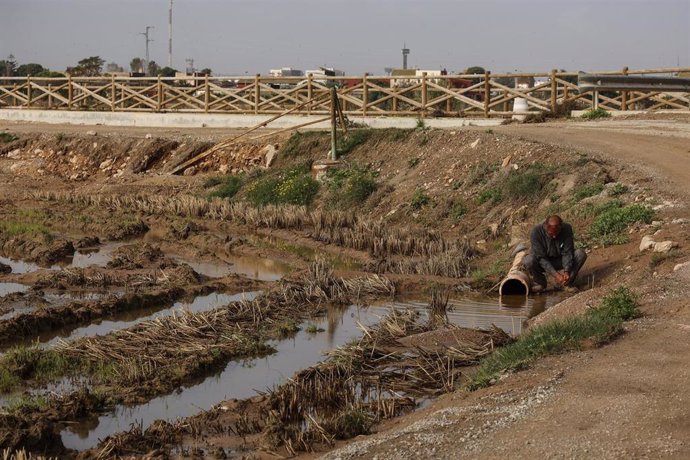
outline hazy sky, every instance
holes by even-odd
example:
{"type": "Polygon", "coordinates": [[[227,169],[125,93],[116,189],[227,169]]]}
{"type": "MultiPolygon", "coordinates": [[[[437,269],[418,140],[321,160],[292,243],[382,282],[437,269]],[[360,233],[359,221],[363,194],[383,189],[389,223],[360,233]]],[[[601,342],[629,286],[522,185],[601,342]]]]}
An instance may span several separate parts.
{"type": "MultiPolygon", "coordinates": [[[[384,67],[400,67],[403,42],[411,49],[410,66],[426,69],[460,70],[476,64],[494,71],[546,71],[556,67],[571,70],[597,70],[677,66],[690,66],[690,0],[423,0],[174,0],[173,65],[184,70],[186,58],[194,58],[196,68],[211,67],[215,74],[267,73],[270,68],[288,66],[305,70],[325,65],[345,70],[348,74],[383,73],[384,67]]],[[[0,0],[0,60],[12,53],[20,63],[37,62],[54,70],[63,70],[85,57],[99,55],[108,62],[114,61],[128,69],[131,58],[145,55],[144,26],[152,25],[150,50],[151,60],[167,65],[168,13],[169,0],[0,0]]]]}

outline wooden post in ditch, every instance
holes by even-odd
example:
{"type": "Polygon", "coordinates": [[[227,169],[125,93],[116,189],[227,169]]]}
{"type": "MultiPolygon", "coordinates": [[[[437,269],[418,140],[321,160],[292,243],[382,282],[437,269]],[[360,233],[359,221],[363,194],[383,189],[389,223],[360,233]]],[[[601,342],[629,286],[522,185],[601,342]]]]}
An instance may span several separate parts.
{"type": "Polygon", "coordinates": [[[337,159],[337,107],[337,91],[335,87],[331,87],[330,91],[331,93],[331,156],[330,154],[331,160],[336,161],[337,159]]]}

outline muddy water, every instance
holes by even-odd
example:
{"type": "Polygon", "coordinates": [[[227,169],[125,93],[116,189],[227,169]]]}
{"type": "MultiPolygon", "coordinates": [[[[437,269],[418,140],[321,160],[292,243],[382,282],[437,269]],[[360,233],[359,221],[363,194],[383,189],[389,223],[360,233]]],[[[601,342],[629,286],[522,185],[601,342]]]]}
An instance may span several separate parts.
{"type": "Polygon", "coordinates": [[[229,255],[224,257],[228,262],[201,262],[189,260],[182,258],[177,258],[178,261],[185,263],[191,266],[196,272],[209,277],[222,277],[234,274],[238,274],[252,279],[264,281],[277,281],[290,272],[291,268],[290,266],[278,260],[254,256],[229,255]]]}
{"type": "Polygon", "coordinates": [[[312,261],[318,256],[323,256],[336,270],[361,271],[363,267],[361,262],[349,257],[330,253],[326,253],[317,249],[311,247],[299,245],[278,238],[274,236],[258,235],[251,235],[248,240],[257,247],[267,247],[294,254],[305,260],[312,261]]]}
{"type": "Polygon", "coordinates": [[[209,409],[219,402],[231,398],[239,399],[254,396],[257,390],[264,390],[280,384],[299,370],[313,365],[323,359],[323,352],[342,345],[354,337],[359,337],[361,333],[357,326],[358,321],[366,325],[377,323],[379,317],[385,315],[388,309],[380,307],[360,308],[353,306],[343,310],[331,310],[327,316],[312,323],[326,330],[316,334],[310,334],[302,330],[293,338],[272,343],[278,352],[265,358],[231,363],[218,375],[206,379],[202,383],[185,388],[179,393],[156,398],[145,404],[132,407],[120,407],[116,411],[68,428],[62,432],[62,440],[66,447],[81,450],[95,446],[99,440],[111,434],[129,429],[131,424],[142,422],[145,429],[156,419],[172,420],[209,409]]]}
{"type": "MultiPolygon", "coordinates": [[[[34,263],[14,259],[2,256],[0,256],[0,262],[11,267],[13,274],[22,274],[31,273],[45,268],[34,263]]],[[[61,269],[59,265],[53,265],[47,268],[53,270],[61,269]]]]}
{"type": "Polygon", "coordinates": [[[28,290],[28,286],[22,284],[9,282],[0,283],[0,297],[10,294],[20,292],[24,292],[28,290]]]}
{"type": "MultiPolygon", "coordinates": [[[[475,329],[488,329],[494,325],[513,335],[518,335],[522,332],[525,320],[542,312],[546,309],[556,304],[565,298],[565,294],[558,292],[528,298],[524,296],[506,296],[499,298],[483,296],[467,296],[449,300],[448,318],[451,323],[463,327],[475,329]]],[[[411,301],[396,302],[385,304],[390,307],[403,308],[412,308],[420,311],[424,317],[427,313],[428,301],[411,301]]]]}
{"type": "Polygon", "coordinates": [[[69,264],[70,267],[79,268],[85,268],[90,266],[105,267],[112,259],[113,252],[118,248],[126,244],[131,244],[127,242],[108,242],[97,247],[80,249],[76,251],[69,264]]]}

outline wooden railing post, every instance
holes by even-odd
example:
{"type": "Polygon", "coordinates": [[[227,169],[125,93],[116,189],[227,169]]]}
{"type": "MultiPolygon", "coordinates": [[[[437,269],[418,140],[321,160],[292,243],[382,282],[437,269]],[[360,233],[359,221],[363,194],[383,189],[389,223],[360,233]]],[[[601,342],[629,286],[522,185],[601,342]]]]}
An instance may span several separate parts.
{"type": "Polygon", "coordinates": [[[551,89],[550,100],[551,110],[552,114],[555,114],[557,110],[557,94],[558,88],[557,84],[556,75],[557,69],[552,69],[550,77],[551,81],[551,89]]]}
{"type": "Polygon", "coordinates": [[[48,83],[48,108],[51,109],[52,107],[53,98],[52,95],[52,84],[50,83],[48,83]]]}
{"type": "Polygon", "coordinates": [[[424,118],[425,116],[427,101],[427,74],[426,72],[422,72],[422,80],[421,109],[421,117],[424,118]]]}
{"type": "Polygon", "coordinates": [[[311,115],[312,109],[312,104],[311,100],[313,99],[313,88],[312,84],[313,76],[310,72],[307,76],[307,100],[310,101],[307,105],[307,111],[308,115],[311,115]]]}
{"type": "Polygon", "coordinates": [[[486,71],[484,77],[485,77],[484,86],[484,115],[487,119],[489,117],[490,103],[490,71],[486,71]]]}
{"type": "Polygon", "coordinates": [[[254,113],[257,114],[259,113],[260,90],[260,74],[256,74],[255,76],[254,97],[254,113]]]}
{"type": "Polygon", "coordinates": [[[32,99],[32,98],[31,75],[27,76],[27,107],[29,108],[31,107],[32,99]]]}
{"type": "Polygon", "coordinates": [[[161,113],[163,100],[162,86],[162,82],[161,77],[162,76],[158,75],[157,80],[157,92],[156,111],[161,113]]]}
{"type": "Polygon", "coordinates": [[[210,93],[209,78],[208,74],[205,75],[204,86],[204,109],[205,113],[209,113],[210,93]]]}
{"type": "Polygon", "coordinates": [[[68,77],[68,109],[72,110],[73,98],[73,86],[72,77],[70,74],[68,77]]]}
{"type": "MultiPolygon", "coordinates": [[[[621,91],[621,110],[623,111],[627,111],[628,107],[627,101],[628,97],[628,92],[626,91],[621,91]]],[[[629,70],[627,66],[622,69],[622,73],[623,75],[627,75],[629,70]]]]}
{"type": "Polygon", "coordinates": [[[363,77],[363,99],[362,114],[363,116],[367,116],[368,97],[368,73],[365,73],[363,77]]]}
{"type": "Polygon", "coordinates": [[[115,112],[116,104],[116,92],[115,79],[115,75],[111,73],[111,111],[115,112]]]}
{"type": "Polygon", "coordinates": [[[15,83],[13,83],[13,107],[17,107],[17,96],[16,98],[17,90],[17,84],[15,83]]]}

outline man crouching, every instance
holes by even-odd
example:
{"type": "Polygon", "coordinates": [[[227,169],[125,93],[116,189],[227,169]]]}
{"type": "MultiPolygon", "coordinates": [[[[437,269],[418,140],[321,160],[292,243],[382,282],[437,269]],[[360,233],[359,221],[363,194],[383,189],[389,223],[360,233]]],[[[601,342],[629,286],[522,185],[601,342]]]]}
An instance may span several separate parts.
{"type": "Polygon", "coordinates": [[[587,258],[585,251],[581,249],[574,250],[574,235],[571,225],[562,221],[561,217],[557,215],[552,215],[543,223],[536,226],[532,229],[530,237],[531,245],[531,251],[523,260],[523,264],[529,272],[535,284],[531,291],[536,293],[545,290],[547,286],[546,274],[552,276],[557,284],[569,290],[575,290],[574,285],[577,275],[587,258]]]}

